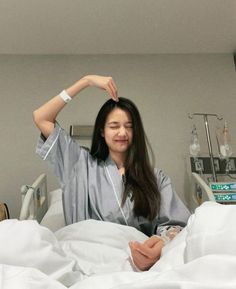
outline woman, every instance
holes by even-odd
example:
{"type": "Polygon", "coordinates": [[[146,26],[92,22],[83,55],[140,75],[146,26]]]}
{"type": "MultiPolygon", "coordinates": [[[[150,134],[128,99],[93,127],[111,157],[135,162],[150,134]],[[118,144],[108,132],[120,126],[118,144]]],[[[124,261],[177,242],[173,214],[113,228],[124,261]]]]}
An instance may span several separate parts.
{"type": "Polygon", "coordinates": [[[153,169],[150,164],[147,149],[144,131],[140,115],[136,107],[130,100],[123,98],[118,98],[116,85],[113,78],[95,75],[87,75],[43,105],[33,113],[35,123],[42,133],[37,148],[37,153],[51,165],[61,184],[63,192],[63,203],[66,225],[86,219],[94,219],[118,223],[135,227],[151,237],[144,243],[130,242],[130,247],[134,263],[140,270],[147,270],[160,258],[161,250],[165,242],[177,234],[186,223],[189,213],[173,189],[170,180],[162,171],[153,169]],[[90,86],[94,86],[107,91],[111,98],[101,108],[96,119],[92,142],[91,151],[81,147],[62,129],[56,121],[56,117],[63,107],[83,89],[90,86]]]}

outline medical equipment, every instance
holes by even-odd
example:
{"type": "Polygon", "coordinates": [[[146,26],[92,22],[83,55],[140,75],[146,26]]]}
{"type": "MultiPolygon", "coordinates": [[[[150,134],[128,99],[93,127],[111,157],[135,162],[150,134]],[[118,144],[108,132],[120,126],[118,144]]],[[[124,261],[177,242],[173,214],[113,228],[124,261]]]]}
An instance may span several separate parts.
{"type": "Polygon", "coordinates": [[[197,126],[193,125],[192,136],[190,147],[190,153],[193,157],[197,157],[199,154],[200,150],[200,146],[198,138],[197,129],[196,131],[196,127],[197,126]]]}
{"type": "Polygon", "coordinates": [[[205,128],[207,141],[209,153],[210,160],[212,173],[212,177],[213,181],[217,181],[217,179],[214,162],[214,158],[213,154],[211,138],[210,133],[208,117],[215,117],[219,120],[220,120],[224,119],[216,114],[204,113],[195,113],[191,114],[189,113],[188,117],[191,119],[193,119],[194,116],[202,116],[204,121],[205,128]]]}
{"type": "Polygon", "coordinates": [[[232,149],[230,143],[230,139],[228,126],[226,121],[225,120],[224,128],[221,136],[220,143],[220,152],[222,157],[225,158],[229,158],[232,154],[232,149]]]}
{"type": "Polygon", "coordinates": [[[189,206],[191,211],[194,211],[196,207],[200,206],[203,202],[209,201],[216,202],[213,192],[209,186],[203,178],[203,177],[196,173],[192,172],[192,178],[191,182],[192,186],[191,191],[192,191],[191,195],[191,199],[189,201],[189,206]]]}
{"type": "Polygon", "coordinates": [[[202,173],[203,167],[200,162],[198,158],[198,156],[200,152],[200,146],[198,137],[197,130],[195,125],[193,125],[193,127],[191,135],[191,143],[189,149],[191,157],[192,156],[193,156],[196,169],[201,175],[202,173]]]}
{"type": "Polygon", "coordinates": [[[233,152],[232,153],[232,148],[230,142],[230,138],[228,126],[226,120],[224,126],[222,133],[221,131],[220,133],[218,129],[217,137],[218,145],[219,146],[220,158],[225,160],[226,163],[225,168],[225,174],[228,175],[229,175],[229,173],[232,168],[232,164],[230,160],[230,158],[233,152]]]}
{"type": "Polygon", "coordinates": [[[193,172],[192,175],[192,183],[194,187],[193,189],[194,193],[192,195],[193,199],[191,201],[191,209],[193,210],[204,202],[207,201],[211,201],[216,202],[222,204],[236,204],[236,183],[231,181],[217,182],[210,182],[208,185],[207,183],[203,178],[203,177],[198,174],[193,172]]]}
{"type": "MultiPolygon", "coordinates": [[[[109,171],[106,165],[105,164],[105,169],[108,176],[112,185],[114,195],[118,204],[119,208],[124,219],[126,225],[128,226],[128,223],[127,218],[126,218],[123,210],[119,200],[118,197],[115,187],[115,186],[109,171]]],[[[123,174],[122,176],[122,181],[123,179],[123,174]]]]}
{"type": "Polygon", "coordinates": [[[215,182],[211,183],[210,182],[210,187],[213,192],[216,202],[218,202],[222,204],[226,204],[231,203],[229,204],[236,203],[236,183],[230,182],[221,182],[213,183],[215,182]]]}
{"type": "Polygon", "coordinates": [[[47,195],[46,176],[45,174],[41,174],[30,187],[28,184],[21,187],[22,201],[22,206],[19,219],[21,220],[28,219],[35,219],[39,221],[39,223],[42,219],[48,208],[47,195]]]}
{"type": "Polygon", "coordinates": [[[219,121],[223,119],[216,114],[193,113],[195,114],[189,115],[192,120],[194,115],[198,115],[203,116],[204,120],[210,160],[210,171],[207,165],[209,158],[203,157],[199,157],[200,147],[200,143],[198,146],[198,137],[195,124],[192,131],[192,137],[190,147],[190,154],[194,159],[194,171],[192,166],[192,182],[193,186],[192,189],[193,193],[190,202],[190,209],[194,210],[198,206],[204,202],[209,200],[223,204],[236,204],[236,184],[227,178],[231,177],[228,171],[234,172],[235,158],[230,158],[232,155],[232,149],[230,143],[229,132],[227,122],[225,121],[223,130],[217,130],[216,133],[219,156],[218,158],[213,156],[213,152],[209,128],[208,116],[215,116],[219,121]]]}

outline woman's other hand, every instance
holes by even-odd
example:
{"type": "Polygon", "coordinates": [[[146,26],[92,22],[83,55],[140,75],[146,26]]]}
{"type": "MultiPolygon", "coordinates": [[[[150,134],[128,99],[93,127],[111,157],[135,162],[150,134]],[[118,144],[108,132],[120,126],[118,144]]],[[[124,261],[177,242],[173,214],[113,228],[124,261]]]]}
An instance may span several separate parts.
{"type": "Polygon", "coordinates": [[[164,242],[160,237],[156,236],[152,236],[143,243],[140,243],[136,241],[134,242],[130,242],[129,245],[131,252],[134,264],[135,264],[137,268],[143,271],[150,269],[160,258],[161,254],[161,251],[164,245],[164,242]]]}
{"type": "Polygon", "coordinates": [[[101,76],[97,75],[88,75],[82,78],[86,80],[87,80],[89,86],[94,86],[102,89],[107,91],[110,96],[114,101],[118,101],[118,98],[117,87],[112,77],[101,76]]]}

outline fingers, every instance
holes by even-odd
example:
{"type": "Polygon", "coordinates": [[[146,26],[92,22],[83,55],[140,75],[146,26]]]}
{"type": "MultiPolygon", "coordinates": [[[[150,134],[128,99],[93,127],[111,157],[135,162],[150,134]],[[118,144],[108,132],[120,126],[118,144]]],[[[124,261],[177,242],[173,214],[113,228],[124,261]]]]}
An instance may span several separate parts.
{"type": "Polygon", "coordinates": [[[135,242],[130,242],[131,256],[132,254],[133,261],[136,267],[143,271],[146,270],[150,269],[150,267],[158,260],[154,259],[151,259],[147,257],[135,249],[135,242]]]}
{"type": "Polygon", "coordinates": [[[110,76],[109,81],[107,86],[107,90],[110,95],[114,101],[118,101],[118,97],[117,88],[115,83],[113,79],[110,76]]]}
{"type": "Polygon", "coordinates": [[[114,101],[118,101],[117,91],[114,87],[110,81],[105,87],[106,90],[114,101]]]}
{"type": "Polygon", "coordinates": [[[143,255],[135,249],[131,241],[130,243],[129,246],[130,244],[131,253],[133,261],[137,268],[139,268],[141,270],[146,270],[147,260],[148,258],[147,257],[143,255]]]}
{"type": "Polygon", "coordinates": [[[155,263],[159,260],[161,255],[161,251],[164,245],[164,241],[159,237],[157,236],[153,236],[149,238],[143,243],[140,243],[136,241],[134,242],[129,242],[129,245],[131,252],[134,264],[141,270],[147,270],[155,263]]]}
{"type": "Polygon", "coordinates": [[[164,241],[158,238],[150,238],[142,244],[138,242],[131,242],[132,248],[140,253],[145,256],[151,259],[159,259],[161,254],[161,251],[164,245],[164,241]]]}
{"type": "Polygon", "coordinates": [[[117,88],[117,87],[112,77],[108,76],[92,75],[88,75],[84,77],[88,82],[89,86],[94,86],[107,91],[111,98],[115,101],[119,101],[118,97],[117,88]]]}
{"type": "Polygon", "coordinates": [[[151,255],[151,251],[148,250],[151,249],[145,246],[145,245],[138,242],[130,242],[130,245],[133,251],[136,252],[137,252],[144,256],[148,258],[149,258],[153,257],[151,255]]]}
{"type": "Polygon", "coordinates": [[[151,248],[157,244],[159,242],[163,240],[159,237],[157,236],[151,236],[151,237],[147,239],[144,243],[146,245],[151,248]]]}
{"type": "Polygon", "coordinates": [[[116,85],[113,79],[111,79],[111,85],[113,88],[115,92],[116,96],[117,100],[118,98],[118,90],[116,85]]]}
{"type": "Polygon", "coordinates": [[[159,257],[161,252],[159,247],[155,246],[151,248],[148,248],[150,247],[143,245],[145,244],[138,244],[136,248],[137,252],[138,251],[147,257],[152,259],[157,257],[157,256],[159,257]]]}
{"type": "Polygon", "coordinates": [[[111,82],[116,91],[118,90],[116,85],[113,79],[111,79],[111,82]]]}

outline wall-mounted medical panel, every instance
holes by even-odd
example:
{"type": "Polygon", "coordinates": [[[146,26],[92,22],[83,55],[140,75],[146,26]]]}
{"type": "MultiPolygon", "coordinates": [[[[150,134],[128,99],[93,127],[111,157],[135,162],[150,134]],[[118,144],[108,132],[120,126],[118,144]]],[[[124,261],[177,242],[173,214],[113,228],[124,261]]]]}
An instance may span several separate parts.
{"type": "MultiPolygon", "coordinates": [[[[202,173],[205,174],[212,174],[211,162],[210,157],[199,157],[196,159],[195,160],[192,156],[190,159],[191,165],[191,171],[194,172],[199,173],[201,169],[202,171],[202,173]]],[[[214,161],[215,171],[217,174],[225,174],[226,172],[227,161],[225,159],[221,159],[216,157],[214,157],[214,161]]],[[[228,169],[230,174],[236,174],[236,157],[231,157],[230,159],[229,157],[228,169]]]]}

